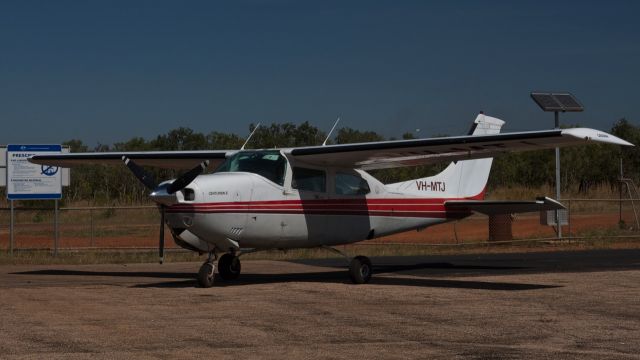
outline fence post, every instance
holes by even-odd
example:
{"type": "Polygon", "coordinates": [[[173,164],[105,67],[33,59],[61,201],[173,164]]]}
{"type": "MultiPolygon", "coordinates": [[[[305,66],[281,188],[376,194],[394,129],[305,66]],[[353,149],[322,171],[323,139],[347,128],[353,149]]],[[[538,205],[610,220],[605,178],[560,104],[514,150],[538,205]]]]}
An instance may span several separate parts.
{"type": "Polygon", "coordinates": [[[90,245],[91,247],[95,247],[94,236],[94,227],[93,212],[93,208],[90,208],[90,245]]]}
{"type": "Polygon", "coordinates": [[[571,208],[572,202],[569,198],[568,203],[567,221],[568,223],[568,233],[567,235],[570,239],[572,235],[571,220],[572,215],[571,208]]]}

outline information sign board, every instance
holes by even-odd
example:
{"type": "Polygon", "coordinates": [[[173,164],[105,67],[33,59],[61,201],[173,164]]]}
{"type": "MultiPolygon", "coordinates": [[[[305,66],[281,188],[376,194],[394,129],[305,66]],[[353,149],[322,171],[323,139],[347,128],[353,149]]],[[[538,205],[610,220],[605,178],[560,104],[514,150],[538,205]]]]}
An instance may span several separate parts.
{"type": "Polygon", "coordinates": [[[32,155],[58,154],[62,152],[62,145],[8,145],[6,153],[7,199],[11,200],[26,199],[61,199],[62,195],[62,172],[60,168],[53,166],[32,164],[27,160],[32,155]]]}

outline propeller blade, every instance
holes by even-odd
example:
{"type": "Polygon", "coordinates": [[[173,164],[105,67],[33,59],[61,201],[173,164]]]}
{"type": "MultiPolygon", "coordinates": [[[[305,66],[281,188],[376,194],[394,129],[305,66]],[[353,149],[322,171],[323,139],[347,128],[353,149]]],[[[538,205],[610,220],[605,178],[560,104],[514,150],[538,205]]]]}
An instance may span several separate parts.
{"type": "Polygon", "coordinates": [[[161,216],[160,230],[159,245],[159,260],[160,264],[163,264],[164,258],[164,238],[165,216],[165,209],[162,205],[160,210],[161,216]]]}
{"type": "Polygon", "coordinates": [[[172,194],[183,189],[185,187],[190,183],[198,176],[204,172],[210,161],[205,160],[197,166],[181,176],[172,183],[167,187],[167,193],[172,194]]]}
{"type": "Polygon", "coordinates": [[[142,168],[142,167],[138,165],[133,161],[127,157],[123,155],[122,159],[125,164],[130,170],[147,188],[151,190],[156,189],[157,185],[153,176],[142,168]]]}

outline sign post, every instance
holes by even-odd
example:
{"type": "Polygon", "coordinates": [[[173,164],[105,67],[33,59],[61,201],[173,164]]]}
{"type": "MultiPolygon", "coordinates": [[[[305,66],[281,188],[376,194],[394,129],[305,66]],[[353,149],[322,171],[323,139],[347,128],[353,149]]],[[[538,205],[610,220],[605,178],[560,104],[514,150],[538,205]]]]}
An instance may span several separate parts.
{"type": "Polygon", "coordinates": [[[10,237],[9,252],[11,256],[13,256],[14,240],[14,204],[13,200],[10,200],[10,237]]]}
{"type": "Polygon", "coordinates": [[[62,197],[62,169],[54,166],[40,165],[29,163],[28,158],[33,155],[58,154],[62,152],[62,145],[8,145],[6,151],[6,175],[7,197],[11,204],[10,245],[10,253],[13,254],[14,242],[14,200],[40,200],[47,199],[55,201],[54,225],[54,256],[58,251],[59,230],[58,223],[58,202],[62,197]]]}

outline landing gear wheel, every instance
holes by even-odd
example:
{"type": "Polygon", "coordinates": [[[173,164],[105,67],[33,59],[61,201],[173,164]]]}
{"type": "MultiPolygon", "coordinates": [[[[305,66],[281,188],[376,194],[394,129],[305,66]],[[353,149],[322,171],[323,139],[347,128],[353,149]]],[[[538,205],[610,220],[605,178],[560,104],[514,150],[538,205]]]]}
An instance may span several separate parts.
{"type": "Polygon", "coordinates": [[[209,262],[205,262],[200,268],[197,276],[198,286],[205,288],[209,288],[213,286],[214,282],[215,271],[215,267],[213,263],[209,262]]]}
{"type": "Polygon", "coordinates": [[[362,284],[367,283],[370,281],[372,274],[372,266],[371,262],[367,257],[363,256],[358,256],[351,260],[349,270],[349,274],[351,279],[353,283],[358,284],[362,284]]]}
{"type": "Polygon", "coordinates": [[[223,280],[234,280],[238,278],[240,274],[241,270],[241,264],[239,258],[236,256],[229,253],[222,255],[218,262],[218,272],[220,276],[223,280]]]}

